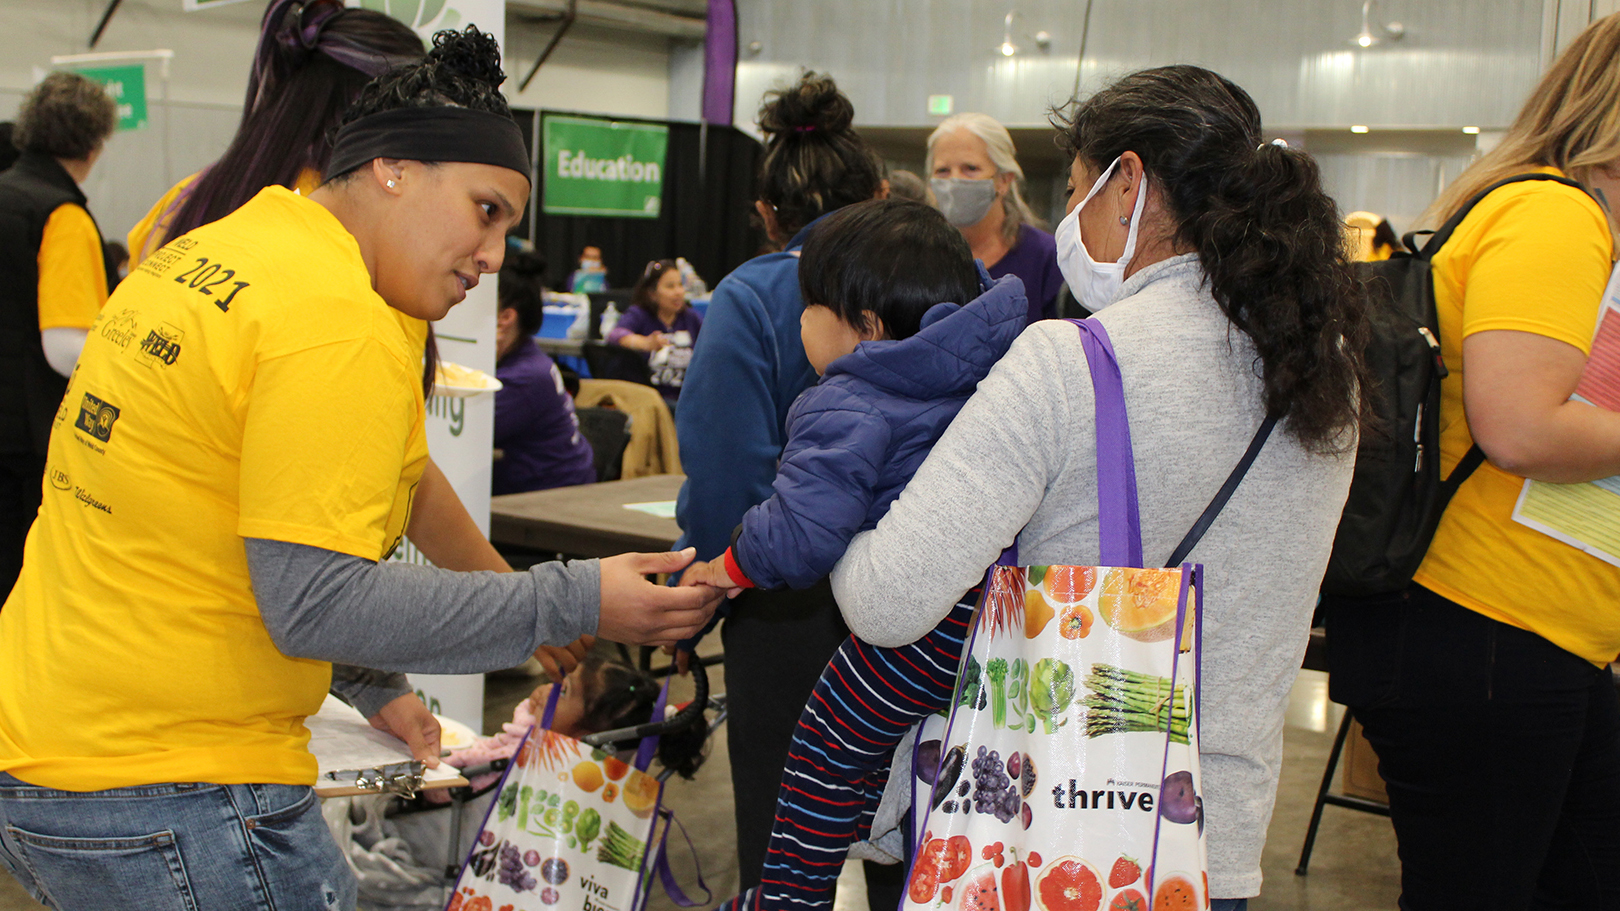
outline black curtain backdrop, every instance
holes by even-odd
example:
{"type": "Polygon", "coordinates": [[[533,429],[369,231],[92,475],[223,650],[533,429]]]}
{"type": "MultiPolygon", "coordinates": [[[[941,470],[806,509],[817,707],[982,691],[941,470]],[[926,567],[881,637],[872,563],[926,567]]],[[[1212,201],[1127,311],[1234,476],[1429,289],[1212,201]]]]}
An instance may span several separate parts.
{"type": "MultiPolygon", "coordinates": [[[[660,215],[656,218],[624,218],[544,214],[541,208],[545,175],[541,173],[525,220],[512,233],[530,237],[531,221],[535,246],[548,262],[548,284],[558,288],[577,264],[580,249],[589,243],[601,246],[612,289],[631,287],[651,260],[685,256],[711,289],[734,268],[761,252],[767,238],[751,224],[756,166],[763,149],[757,141],[734,127],[625,118],[609,118],[623,122],[661,123],[669,127],[660,215]]],[[[603,115],[513,110],[531,145],[539,135],[535,122],[546,113],[599,117],[603,115]]]]}

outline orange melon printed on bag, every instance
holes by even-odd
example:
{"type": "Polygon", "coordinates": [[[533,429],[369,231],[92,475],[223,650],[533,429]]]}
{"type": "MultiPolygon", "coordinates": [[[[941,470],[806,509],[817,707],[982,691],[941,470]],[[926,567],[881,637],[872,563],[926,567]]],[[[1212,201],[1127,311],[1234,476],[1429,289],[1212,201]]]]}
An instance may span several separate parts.
{"type": "Polygon", "coordinates": [[[1157,642],[1174,637],[1181,578],[1179,571],[1155,568],[1110,568],[1105,573],[1097,606],[1105,623],[1126,637],[1143,642],[1157,642]]]}

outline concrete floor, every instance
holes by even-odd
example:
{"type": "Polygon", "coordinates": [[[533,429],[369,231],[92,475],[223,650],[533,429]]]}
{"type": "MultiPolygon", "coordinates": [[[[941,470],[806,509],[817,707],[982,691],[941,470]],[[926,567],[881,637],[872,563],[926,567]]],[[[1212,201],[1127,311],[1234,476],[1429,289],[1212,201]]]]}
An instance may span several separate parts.
{"type": "MultiPolygon", "coordinates": [[[[1308,877],[1293,874],[1314,796],[1339,718],[1339,707],[1327,702],[1325,674],[1302,670],[1290,704],[1285,733],[1285,757],[1277,803],[1268,835],[1263,864],[1265,883],[1262,894],[1250,903],[1251,911],[1360,911],[1395,908],[1399,873],[1393,835],[1386,818],[1333,807],[1326,808],[1308,877]]],[[[717,901],[736,892],[737,876],[724,726],[715,735],[707,762],[693,782],[674,778],[667,784],[665,800],[691,835],[704,878],[717,901]]],[[[486,685],[486,730],[510,718],[512,707],[534,687],[533,680],[491,678],[486,685]]],[[[858,866],[847,869],[840,896],[838,911],[867,911],[858,866]]],[[[38,908],[9,876],[0,875],[0,911],[34,911],[38,908]]],[[[671,846],[671,863],[680,882],[697,899],[692,859],[676,836],[671,846]]],[[[677,906],[655,888],[648,911],[677,911],[677,906]]],[[[723,664],[710,669],[714,693],[725,691],[723,664]]],[[[688,698],[677,688],[674,699],[688,698]]]]}

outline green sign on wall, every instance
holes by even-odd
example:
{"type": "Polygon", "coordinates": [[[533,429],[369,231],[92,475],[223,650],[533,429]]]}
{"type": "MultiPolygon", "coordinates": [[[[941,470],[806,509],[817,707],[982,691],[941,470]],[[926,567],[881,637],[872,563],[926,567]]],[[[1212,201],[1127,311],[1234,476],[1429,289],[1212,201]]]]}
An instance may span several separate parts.
{"type": "Polygon", "coordinates": [[[143,64],[113,67],[77,69],[77,73],[88,79],[102,84],[117,103],[118,130],[131,130],[145,128],[148,118],[146,92],[144,79],[145,69],[143,64]]]}
{"type": "Polygon", "coordinates": [[[550,214],[656,218],[660,211],[668,134],[667,126],[547,114],[543,120],[542,162],[543,212],[550,214]]]}

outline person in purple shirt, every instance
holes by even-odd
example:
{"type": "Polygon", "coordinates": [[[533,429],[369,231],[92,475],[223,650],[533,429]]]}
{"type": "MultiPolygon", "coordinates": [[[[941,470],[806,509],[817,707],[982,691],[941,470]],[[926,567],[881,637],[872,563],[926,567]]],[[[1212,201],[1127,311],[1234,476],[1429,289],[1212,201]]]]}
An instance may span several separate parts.
{"type": "Polygon", "coordinates": [[[503,455],[493,463],[492,493],[498,495],[596,482],[592,447],[581,433],[573,401],[553,360],[532,341],[542,321],[541,285],[543,266],[534,255],[511,251],[498,275],[497,359],[496,374],[503,387],[496,394],[494,445],[503,455]]]}
{"type": "Polygon", "coordinates": [[[632,291],[631,305],[606,337],[606,342],[647,353],[653,384],[672,407],[680,392],[703,319],[686,301],[685,289],[677,263],[671,259],[652,261],[632,291]]]}
{"type": "Polygon", "coordinates": [[[1013,141],[1005,127],[985,113],[962,113],[944,119],[927,141],[927,170],[939,210],[963,233],[976,259],[982,261],[993,280],[1012,273],[1023,281],[1028,300],[1029,322],[1056,317],[1056,301],[1063,279],[1057,263],[1054,235],[1043,230],[1019,190],[1024,175],[1016,159],[1013,141]]]}

